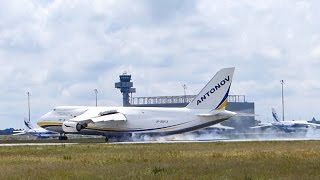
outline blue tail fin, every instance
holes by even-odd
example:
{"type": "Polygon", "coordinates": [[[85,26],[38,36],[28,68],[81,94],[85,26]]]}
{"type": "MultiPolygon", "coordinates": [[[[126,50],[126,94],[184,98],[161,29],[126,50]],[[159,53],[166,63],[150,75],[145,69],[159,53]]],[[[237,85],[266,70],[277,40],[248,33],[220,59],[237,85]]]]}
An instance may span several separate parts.
{"type": "Polygon", "coordinates": [[[274,108],[272,108],[272,114],[273,118],[276,122],[280,122],[280,120],[274,108]]]}
{"type": "Polygon", "coordinates": [[[24,123],[27,129],[33,129],[33,127],[30,122],[26,117],[24,120],[24,123]]]}

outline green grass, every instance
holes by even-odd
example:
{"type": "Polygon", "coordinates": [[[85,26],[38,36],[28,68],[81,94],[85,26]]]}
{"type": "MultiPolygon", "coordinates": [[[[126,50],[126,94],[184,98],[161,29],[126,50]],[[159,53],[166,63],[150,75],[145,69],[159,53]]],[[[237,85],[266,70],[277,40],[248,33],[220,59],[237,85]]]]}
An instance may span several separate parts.
{"type": "Polygon", "coordinates": [[[93,144],[89,144],[85,143],[77,145],[43,146],[0,147],[0,179],[241,179],[245,180],[254,179],[320,179],[320,142],[316,141],[296,141],[294,142],[239,142],[193,143],[163,144],[107,144],[103,143],[93,144]]]}
{"type": "Polygon", "coordinates": [[[105,139],[103,138],[85,138],[81,139],[69,139],[65,141],[66,140],[51,139],[8,139],[0,140],[0,144],[11,144],[28,143],[104,143],[105,141],[105,139]]]}

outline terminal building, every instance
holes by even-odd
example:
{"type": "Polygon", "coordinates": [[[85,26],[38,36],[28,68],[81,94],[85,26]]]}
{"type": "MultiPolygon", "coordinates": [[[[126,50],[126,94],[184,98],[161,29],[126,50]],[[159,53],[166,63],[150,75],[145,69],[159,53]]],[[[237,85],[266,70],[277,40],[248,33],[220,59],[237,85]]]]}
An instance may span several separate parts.
{"type": "MultiPolygon", "coordinates": [[[[131,82],[131,75],[125,73],[119,76],[120,82],[115,82],[115,88],[119,89],[123,96],[123,106],[142,107],[184,107],[195,98],[196,95],[167,96],[142,97],[134,97],[131,95],[137,91],[133,86],[133,82],[131,82]]],[[[245,95],[229,95],[228,100],[228,104],[226,109],[231,111],[238,112],[254,114],[255,113],[254,108],[254,103],[246,101],[245,95]]],[[[238,131],[248,130],[249,127],[255,126],[259,123],[257,122],[254,117],[244,116],[237,116],[231,118],[221,124],[223,125],[233,127],[238,131]]]]}

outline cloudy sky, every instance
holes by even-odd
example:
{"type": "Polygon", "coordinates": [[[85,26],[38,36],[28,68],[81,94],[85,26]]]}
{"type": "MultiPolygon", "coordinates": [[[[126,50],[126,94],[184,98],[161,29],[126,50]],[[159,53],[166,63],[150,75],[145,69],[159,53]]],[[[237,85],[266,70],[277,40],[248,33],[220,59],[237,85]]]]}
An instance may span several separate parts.
{"type": "Polygon", "coordinates": [[[220,68],[232,66],[236,67],[231,94],[245,94],[247,101],[254,102],[261,121],[271,121],[271,107],[276,108],[281,115],[281,79],[285,79],[285,107],[287,119],[304,119],[309,120],[313,117],[320,119],[319,99],[320,91],[320,1],[270,0],[253,1],[245,0],[240,1],[188,0],[117,0],[86,1],[64,0],[1,0],[0,8],[0,128],[12,127],[23,128],[23,119],[28,116],[26,91],[31,93],[31,117],[34,124],[42,114],[59,105],[95,105],[94,88],[99,90],[99,104],[109,106],[121,106],[122,100],[120,92],[114,88],[114,82],[118,81],[118,75],[126,71],[132,75],[137,92],[135,96],[183,95],[182,83],[188,84],[187,94],[197,94],[206,83],[220,68]]]}

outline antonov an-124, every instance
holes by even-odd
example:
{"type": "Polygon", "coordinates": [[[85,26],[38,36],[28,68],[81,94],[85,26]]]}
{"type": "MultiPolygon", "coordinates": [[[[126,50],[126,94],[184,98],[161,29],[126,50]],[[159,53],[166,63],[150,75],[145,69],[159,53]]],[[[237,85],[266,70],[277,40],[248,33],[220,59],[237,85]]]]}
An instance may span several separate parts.
{"type": "Polygon", "coordinates": [[[163,136],[188,132],[214,125],[227,120],[238,113],[225,110],[235,68],[231,67],[222,69],[218,72],[200,92],[186,107],[180,108],[152,107],[108,107],[74,106],[60,106],[55,108],[41,117],[37,123],[41,127],[50,131],[54,131],[60,133],[59,140],[67,140],[66,134],[101,135],[106,137],[106,141],[114,138],[119,139],[123,137],[128,137],[144,135],[157,136],[163,136]]]}

